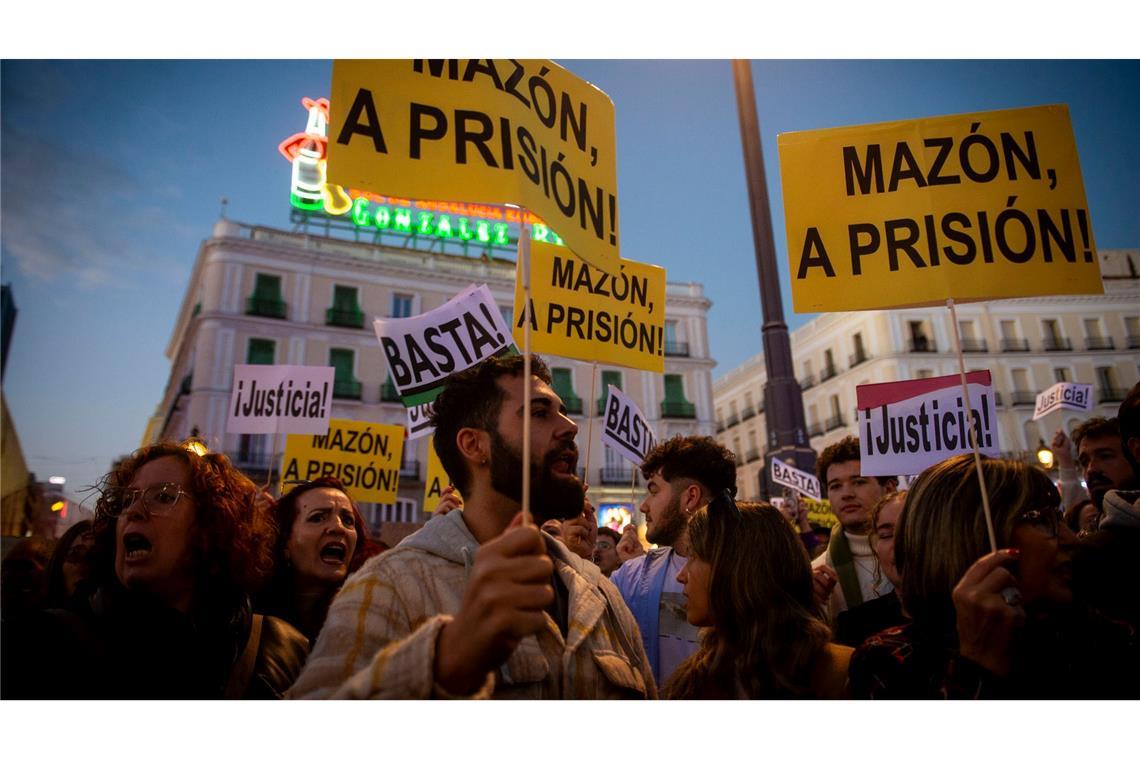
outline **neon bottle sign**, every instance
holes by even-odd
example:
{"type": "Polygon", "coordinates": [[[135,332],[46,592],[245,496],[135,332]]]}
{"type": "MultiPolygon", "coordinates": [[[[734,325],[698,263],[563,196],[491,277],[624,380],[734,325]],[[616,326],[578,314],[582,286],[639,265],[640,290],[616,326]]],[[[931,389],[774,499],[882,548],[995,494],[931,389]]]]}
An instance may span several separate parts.
{"type": "MultiPolygon", "coordinates": [[[[327,182],[327,129],[329,118],[329,101],[325,98],[313,99],[304,97],[301,103],[309,114],[305,130],[288,137],[279,144],[278,150],[292,165],[290,199],[292,207],[304,213],[325,215],[350,220],[358,228],[499,247],[512,246],[509,224],[521,222],[519,212],[514,208],[490,205],[428,201],[412,201],[343,187],[327,182]]],[[[564,241],[538,217],[528,212],[525,219],[531,226],[533,240],[564,246],[564,241]]]]}

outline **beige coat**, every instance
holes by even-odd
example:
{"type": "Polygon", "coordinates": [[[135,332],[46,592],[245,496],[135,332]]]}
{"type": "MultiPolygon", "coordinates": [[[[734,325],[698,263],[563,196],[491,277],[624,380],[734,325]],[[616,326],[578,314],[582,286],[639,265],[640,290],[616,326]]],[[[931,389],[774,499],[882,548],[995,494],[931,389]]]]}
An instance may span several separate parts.
{"type": "MultiPolygon", "coordinates": [[[[417,699],[448,696],[433,680],[435,648],[440,630],[459,610],[478,543],[467,528],[460,510],[432,520],[398,546],[370,560],[350,577],[333,602],[305,669],[287,696],[298,698],[376,698],[417,699]]],[[[569,595],[569,635],[564,639],[555,621],[548,616],[546,630],[524,639],[502,667],[490,673],[476,697],[536,699],[565,698],[656,698],[656,689],[635,621],[616,588],[594,565],[570,553],[561,543],[547,536],[547,548],[569,595]]]]}

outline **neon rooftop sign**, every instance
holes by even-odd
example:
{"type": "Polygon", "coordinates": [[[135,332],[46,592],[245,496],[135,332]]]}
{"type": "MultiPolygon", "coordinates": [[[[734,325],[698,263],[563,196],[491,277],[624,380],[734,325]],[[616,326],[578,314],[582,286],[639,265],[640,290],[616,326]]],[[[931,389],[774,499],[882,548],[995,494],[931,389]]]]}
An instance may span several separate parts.
{"type": "MultiPolygon", "coordinates": [[[[327,128],[329,116],[329,101],[325,98],[313,99],[305,97],[301,102],[309,114],[305,131],[293,134],[279,144],[278,150],[292,165],[290,201],[292,207],[302,213],[349,220],[358,228],[496,247],[508,247],[514,245],[509,226],[520,222],[518,209],[502,206],[436,201],[417,201],[385,196],[349,188],[327,182],[327,128]]],[[[525,221],[531,225],[533,240],[563,245],[562,239],[533,214],[528,212],[525,221]]]]}

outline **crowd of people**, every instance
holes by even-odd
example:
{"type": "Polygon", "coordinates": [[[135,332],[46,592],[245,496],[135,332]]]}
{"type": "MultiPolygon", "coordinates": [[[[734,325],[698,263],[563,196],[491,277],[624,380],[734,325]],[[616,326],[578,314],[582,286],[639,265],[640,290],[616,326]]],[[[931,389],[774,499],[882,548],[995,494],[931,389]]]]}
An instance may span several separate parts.
{"type": "Polygon", "coordinates": [[[277,500],[238,471],[225,456],[170,442],[145,447],[119,462],[102,482],[94,518],[71,527],[54,545],[28,538],[4,559],[3,698],[428,698],[905,699],[1010,697],[1135,698],[1140,690],[1140,589],[1135,571],[1140,545],[1140,384],[1131,390],[1114,419],[1094,418],[1053,439],[1061,480],[1059,488],[1039,467],[1012,460],[953,456],[925,470],[900,491],[898,478],[861,476],[858,440],[850,436],[820,453],[816,471],[838,523],[821,542],[800,503],[789,493],[781,505],[736,499],[736,457],[708,436],[675,437],[656,444],[642,462],[644,541],[632,523],[621,532],[601,526],[578,472],[577,425],[568,417],[540,357],[524,378],[522,356],[492,358],[449,378],[433,412],[436,450],[451,482],[431,520],[390,550],[373,541],[352,498],[335,478],[298,482],[277,500]],[[522,512],[523,416],[530,416],[530,517],[522,512]]]}

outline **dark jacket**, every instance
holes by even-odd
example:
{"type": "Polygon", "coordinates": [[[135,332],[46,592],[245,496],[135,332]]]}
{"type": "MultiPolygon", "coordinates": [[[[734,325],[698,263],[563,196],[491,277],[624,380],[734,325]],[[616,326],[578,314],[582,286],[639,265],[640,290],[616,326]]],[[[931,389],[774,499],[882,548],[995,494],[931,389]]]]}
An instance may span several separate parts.
{"type": "Polygon", "coordinates": [[[279,698],[301,671],[309,648],[304,636],[283,621],[269,617],[263,618],[251,671],[241,666],[254,621],[246,598],[193,616],[169,608],[151,598],[113,586],[99,589],[82,611],[49,610],[4,633],[3,698],[104,699],[222,699],[228,690],[243,699],[279,698]]]}

